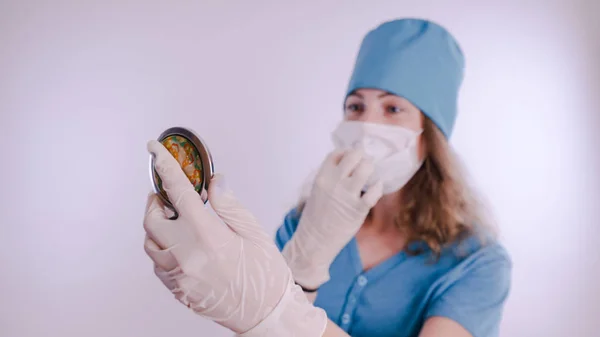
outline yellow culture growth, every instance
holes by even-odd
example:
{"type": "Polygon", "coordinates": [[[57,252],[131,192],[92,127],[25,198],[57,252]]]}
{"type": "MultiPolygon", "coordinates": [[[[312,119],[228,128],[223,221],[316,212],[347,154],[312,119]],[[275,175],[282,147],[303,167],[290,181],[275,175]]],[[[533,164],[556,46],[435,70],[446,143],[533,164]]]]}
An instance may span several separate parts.
{"type": "MultiPolygon", "coordinates": [[[[173,157],[177,159],[183,170],[197,192],[200,192],[202,185],[202,164],[200,156],[193,145],[186,138],[176,135],[172,135],[162,140],[161,143],[166,147],[173,157]]],[[[166,194],[162,187],[162,182],[157,174],[158,185],[162,194],[166,197],[166,194]]]]}

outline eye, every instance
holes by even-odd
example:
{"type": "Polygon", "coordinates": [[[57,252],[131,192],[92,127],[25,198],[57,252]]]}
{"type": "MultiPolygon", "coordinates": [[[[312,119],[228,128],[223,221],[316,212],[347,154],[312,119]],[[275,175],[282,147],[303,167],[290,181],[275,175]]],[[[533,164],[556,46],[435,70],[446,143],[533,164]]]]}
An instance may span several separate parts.
{"type": "Polygon", "coordinates": [[[345,105],[345,112],[348,114],[352,113],[356,113],[362,111],[363,109],[363,105],[358,103],[350,103],[345,105]]]}
{"type": "Polygon", "coordinates": [[[396,114],[404,111],[404,109],[400,107],[391,105],[386,108],[386,112],[390,113],[391,114],[396,114]]]}

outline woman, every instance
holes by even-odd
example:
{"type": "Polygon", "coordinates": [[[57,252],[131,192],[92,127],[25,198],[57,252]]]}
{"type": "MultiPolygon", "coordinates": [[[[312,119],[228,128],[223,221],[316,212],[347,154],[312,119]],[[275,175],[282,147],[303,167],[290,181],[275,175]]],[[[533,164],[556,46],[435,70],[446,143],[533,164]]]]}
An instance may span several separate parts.
{"type": "MultiPolygon", "coordinates": [[[[348,195],[337,195],[330,176],[319,176],[308,200],[288,214],[277,234],[276,241],[298,282],[315,301],[315,305],[326,310],[330,319],[352,336],[415,336],[431,323],[442,328],[460,326],[465,335],[496,336],[503,305],[509,290],[511,263],[504,249],[496,242],[461,174],[447,141],[451,135],[456,115],[457,98],[463,72],[463,56],[453,37],[441,26],[422,20],[398,20],[383,24],[367,35],[362,44],[344,105],[345,119],[334,132],[334,141],[339,151],[348,147],[359,148],[368,156],[351,153],[343,159],[356,164],[356,170],[381,179],[384,194],[372,208],[355,206],[364,186],[350,186],[348,195]]],[[[381,187],[367,181],[366,195],[381,187]]]]}
{"type": "Polygon", "coordinates": [[[180,216],[176,221],[168,220],[158,199],[151,197],[144,224],[148,235],[145,248],[155,263],[157,274],[178,299],[198,313],[246,336],[416,336],[423,337],[446,336],[497,336],[503,305],[509,292],[511,264],[507,253],[496,240],[463,180],[448,145],[456,115],[456,103],[463,72],[463,56],[453,37],[440,26],[426,20],[402,19],[385,23],[369,33],[363,41],[347,93],[344,120],[333,134],[337,149],[322,164],[308,198],[288,214],[276,237],[280,255],[250,214],[237,203],[230,192],[219,193],[220,176],[212,183],[209,198],[217,214],[229,226],[224,226],[201,206],[201,201],[174,161],[159,143],[151,142],[149,150],[157,156],[157,167],[171,200],[175,200],[180,216]]]}

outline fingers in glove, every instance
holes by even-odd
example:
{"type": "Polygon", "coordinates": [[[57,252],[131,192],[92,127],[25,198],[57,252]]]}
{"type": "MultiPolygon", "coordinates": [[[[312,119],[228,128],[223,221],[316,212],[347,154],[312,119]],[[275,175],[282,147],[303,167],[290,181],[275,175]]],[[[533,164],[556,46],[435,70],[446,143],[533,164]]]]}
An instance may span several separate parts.
{"type": "Polygon", "coordinates": [[[148,151],[155,157],[155,168],[162,181],[162,185],[170,200],[180,216],[188,215],[199,212],[208,215],[208,211],[204,208],[204,204],[200,196],[195,190],[192,184],[177,161],[165,147],[159,142],[155,140],[150,140],[147,145],[148,151]]]}
{"type": "MultiPolygon", "coordinates": [[[[193,222],[188,219],[180,221],[170,219],[167,209],[158,194],[151,194],[149,198],[146,214],[144,218],[144,228],[148,237],[152,239],[161,249],[167,249],[179,244],[192,241],[198,239],[198,224],[205,224],[207,220],[193,222]]],[[[211,215],[213,224],[215,222],[222,225],[214,216],[211,215]]]]}
{"type": "Polygon", "coordinates": [[[149,196],[143,225],[147,236],[161,249],[166,249],[180,243],[182,237],[188,240],[193,237],[186,233],[182,234],[181,232],[190,230],[177,221],[173,221],[168,217],[167,210],[162,200],[160,199],[158,194],[150,194],[149,196]]]}
{"type": "Polygon", "coordinates": [[[152,192],[148,194],[146,205],[145,216],[147,218],[151,217],[163,220],[163,219],[167,219],[167,215],[162,201],[156,193],[152,192]]]}
{"type": "Polygon", "coordinates": [[[367,207],[371,208],[375,206],[375,205],[383,195],[383,185],[380,179],[378,181],[367,189],[361,198],[367,207]]]}
{"type": "Polygon", "coordinates": [[[167,215],[165,211],[164,205],[156,193],[150,193],[148,196],[143,224],[146,233],[151,239],[157,240],[157,235],[161,225],[168,220],[167,215]]]}
{"type": "Polygon", "coordinates": [[[361,191],[372,174],[374,173],[375,167],[372,161],[364,157],[360,162],[356,168],[351,174],[348,180],[348,185],[351,191],[361,191]]]}
{"type": "Polygon", "coordinates": [[[334,168],[338,166],[346,151],[341,149],[337,149],[328,154],[321,167],[319,173],[318,171],[317,176],[321,176],[324,172],[328,171],[332,171],[334,168]]]}
{"type": "Polygon", "coordinates": [[[186,241],[201,241],[202,246],[206,248],[213,247],[219,247],[232,238],[234,234],[231,229],[224,225],[220,219],[209,211],[176,160],[162,144],[155,140],[148,142],[148,151],[155,156],[155,167],[162,180],[164,189],[168,195],[169,199],[177,211],[179,218],[173,221],[159,221],[152,217],[148,223],[148,227],[155,227],[147,231],[152,239],[161,247],[168,248],[186,241]],[[170,227],[178,227],[177,229],[170,227]]]}
{"type": "Polygon", "coordinates": [[[337,167],[338,172],[341,179],[347,178],[356,168],[364,157],[364,152],[361,150],[354,150],[354,149],[346,152],[337,167]]]}
{"type": "Polygon", "coordinates": [[[164,250],[153,240],[147,235],[145,238],[144,247],[145,252],[151,259],[155,265],[166,271],[174,270],[177,266],[177,262],[168,250],[164,250]]]}

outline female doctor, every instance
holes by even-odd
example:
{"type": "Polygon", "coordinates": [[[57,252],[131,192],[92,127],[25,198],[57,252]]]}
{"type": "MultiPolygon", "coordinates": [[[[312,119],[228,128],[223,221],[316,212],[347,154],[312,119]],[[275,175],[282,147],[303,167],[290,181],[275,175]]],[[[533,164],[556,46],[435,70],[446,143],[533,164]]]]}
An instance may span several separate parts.
{"type": "Polygon", "coordinates": [[[464,59],[457,42],[443,27],[426,20],[401,19],[384,23],[367,34],[362,43],[345,99],[343,120],[332,134],[337,149],[325,159],[317,174],[308,197],[287,215],[273,244],[249,211],[240,205],[219,174],[210,182],[209,199],[215,214],[208,211],[175,160],[159,142],[151,141],[147,148],[156,158],[156,166],[165,189],[180,215],[177,220],[169,220],[159,199],[154,195],[150,196],[144,221],[146,233],[145,250],[154,262],[156,274],[181,302],[197,313],[230,329],[241,336],[372,337],[402,336],[437,337],[497,336],[503,308],[510,286],[511,262],[507,252],[496,240],[462,174],[448,143],[456,119],[458,93],[463,77],[464,59]]]}

